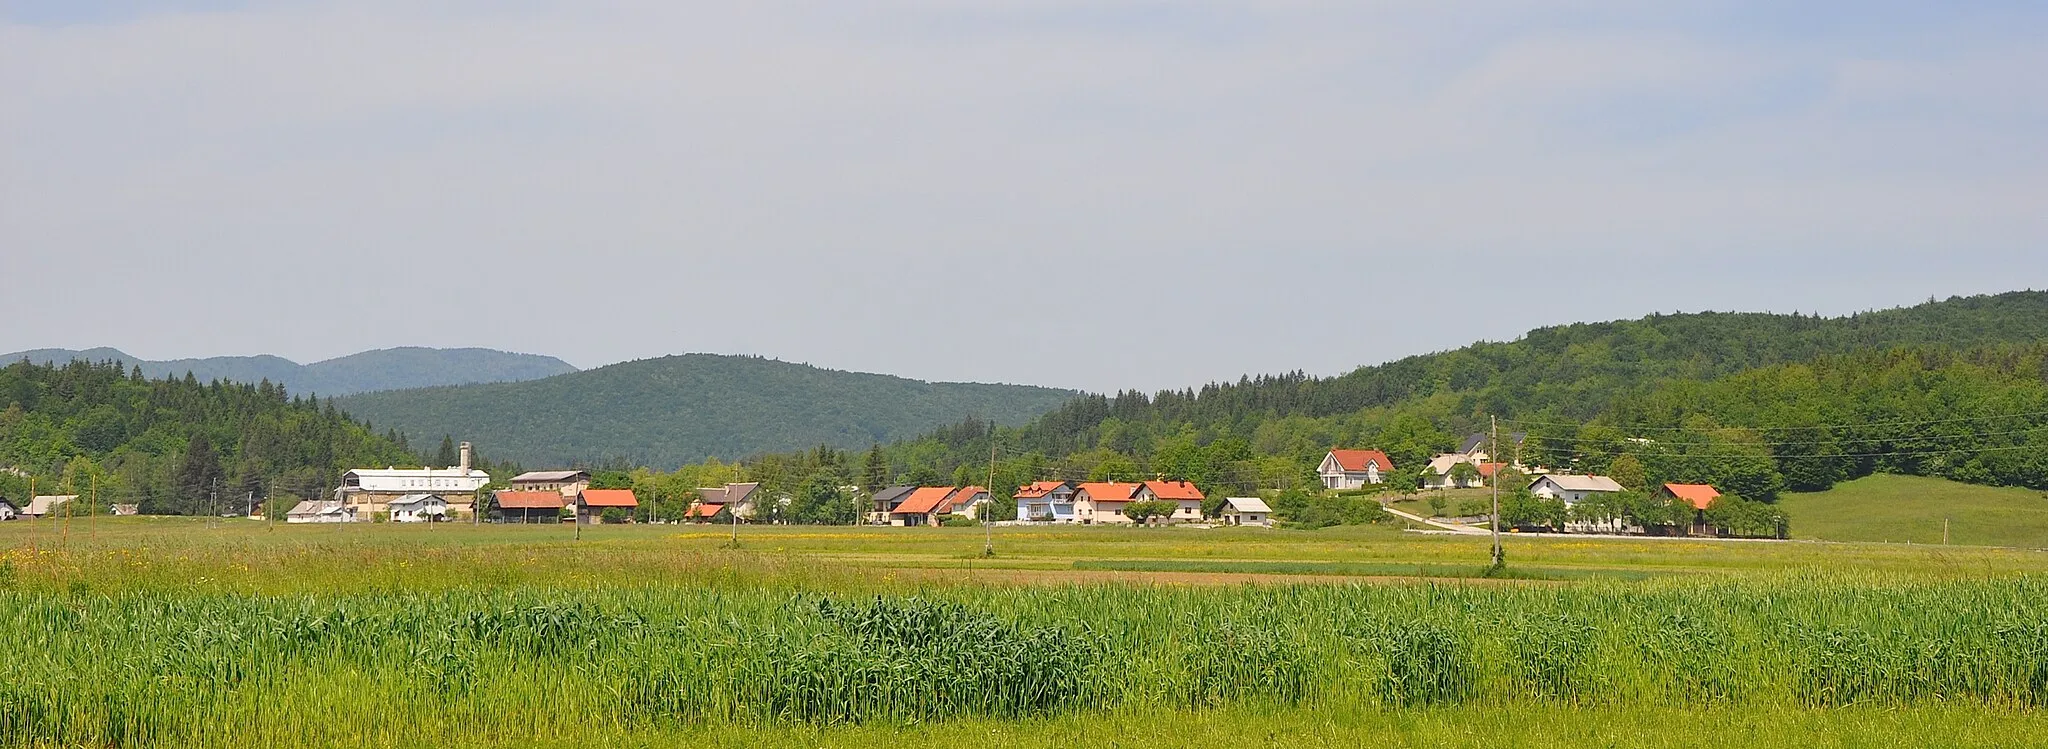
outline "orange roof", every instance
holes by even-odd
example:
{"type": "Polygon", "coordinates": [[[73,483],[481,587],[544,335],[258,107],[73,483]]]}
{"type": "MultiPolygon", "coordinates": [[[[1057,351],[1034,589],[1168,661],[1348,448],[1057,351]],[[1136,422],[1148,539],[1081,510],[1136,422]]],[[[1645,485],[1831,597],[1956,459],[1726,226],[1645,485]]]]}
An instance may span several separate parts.
{"type": "Polygon", "coordinates": [[[711,517],[716,515],[720,510],[724,508],[724,504],[710,503],[701,503],[692,507],[685,516],[702,517],[711,517]]]}
{"type": "Polygon", "coordinates": [[[1664,487],[1666,491],[1676,497],[1687,500],[1697,509],[1707,509],[1715,499],[1722,495],[1711,485],[1697,484],[1687,484],[1665,483],[1664,487]]]}
{"type": "Polygon", "coordinates": [[[977,494],[988,494],[992,497],[992,493],[988,489],[974,485],[970,485],[956,490],[949,498],[949,504],[970,502],[977,494]]]}
{"type": "Polygon", "coordinates": [[[561,492],[551,491],[496,491],[494,495],[498,507],[506,509],[560,509],[566,504],[561,492]]]}
{"type": "Polygon", "coordinates": [[[1349,472],[1365,472],[1369,462],[1376,462],[1380,472],[1394,471],[1394,465],[1384,452],[1377,450],[1361,450],[1331,449],[1328,454],[1335,457],[1342,470],[1349,472]]]}
{"type": "Polygon", "coordinates": [[[955,491],[954,487],[919,487],[901,502],[891,513],[896,514],[922,514],[945,511],[943,506],[955,491]]]}
{"type": "Polygon", "coordinates": [[[638,507],[637,499],[631,489],[584,489],[581,493],[582,503],[587,506],[600,507],[638,507]]]}
{"type": "Polygon", "coordinates": [[[1205,496],[1194,484],[1184,481],[1146,481],[1143,485],[1150,489],[1154,495],[1163,500],[1204,500],[1205,496]]]}
{"type": "Polygon", "coordinates": [[[1067,482],[1059,481],[1039,481],[1019,488],[1013,497],[1020,499],[1034,499],[1044,497],[1064,486],[1067,482]]]}
{"type": "Polygon", "coordinates": [[[1490,478],[1501,468],[1506,466],[1506,463],[1494,462],[1476,464],[1477,469],[1482,477],[1490,478]]]}
{"type": "Polygon", "coordinates": [[[1080,484],[1079,492],[1086,492],[1094,502],[1120,502],[1133,500],[1143,484],[1118,482],[1092,482],[1080,484]]]}

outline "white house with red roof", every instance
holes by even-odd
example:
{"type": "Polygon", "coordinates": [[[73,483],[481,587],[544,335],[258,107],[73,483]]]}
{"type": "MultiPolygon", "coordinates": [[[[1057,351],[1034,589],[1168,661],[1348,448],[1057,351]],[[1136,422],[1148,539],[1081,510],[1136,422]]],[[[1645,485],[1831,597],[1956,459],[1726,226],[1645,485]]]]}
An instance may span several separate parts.
{"type": "Polygon", "coordinates": [[[1132,502],[1137,500],[1143,484],[1127,482],[1089,482],[1078,485],[1075,497],[1075,514],[1081,524],[1130,524],[1135,522],[1123,514],[1124,509],[1132,502]]]}
{"type": "Polygon", "coordinates": [[[1138,493],[1139,501],[1161,501],[1175,503],[1176,510],[1163,520],[1167,522],[1193,522],[1202,520],[1202,505],[1206,498],[1199,488],[1190,482],[1157,480],[1143,482],[1138,493]]]}
{"type": "Polygon", "coordinates": [[[1376,450],[1331,449],[1317,470],[1326,489],[1335,490],[1357,489],[1372,484],[1384,483],[1395,466],[1384,452],[1376,450]]]}
{"type": "Polygon", "coordinates": [[[1031,522],[1076,522],[1075,511],[1075,496],[1079,483],[1071,481],[1039,481],[1018,488],[1013,497],[1017,504],[1017,520],[1031,522]]]}

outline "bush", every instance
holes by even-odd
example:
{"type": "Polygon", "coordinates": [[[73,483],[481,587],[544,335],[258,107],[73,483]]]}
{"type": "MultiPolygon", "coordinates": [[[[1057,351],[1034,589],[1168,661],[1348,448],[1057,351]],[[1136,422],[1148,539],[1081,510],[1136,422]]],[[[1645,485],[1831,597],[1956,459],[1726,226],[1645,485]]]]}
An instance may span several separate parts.
{"type": "Polygon", "coordinates": [[[605,524],[620,524],[626,522],[628,516],[625,510],[617,507],[610,507],[603,510],[600,514],[600,521],[605,524]]]}
{"type": "Polygon", "coordinates": [[[940,526],[945,527],[975,527],[982,524],[974,519],[969,517],[957,515],[948,515],[941,520],[940,526]]]}

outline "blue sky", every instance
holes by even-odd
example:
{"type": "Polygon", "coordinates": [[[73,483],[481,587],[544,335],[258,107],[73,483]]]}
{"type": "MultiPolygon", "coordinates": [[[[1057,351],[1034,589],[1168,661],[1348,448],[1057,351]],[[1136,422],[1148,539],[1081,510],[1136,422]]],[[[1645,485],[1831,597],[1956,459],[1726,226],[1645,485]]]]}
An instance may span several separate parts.
{"type": "Polygon", "coordinates": [[[149,358],[260,353],[312,360],[390,345],[484,346],[557,355],[581,366],[687,351],[746,353],[924,378],[1153,389],[1298,368],[1321,374],[1559,323],[1705,308],[1843,313],[1952,295],[2048,286],[2048,7],[2040,3],[1632,3],[1580,0],[1475,3],[946,1],[691,3],[657,2],[0,2],[0,242],[0,275],[43,289],[91,289],[74,303],[52,304],[49,292],[0,295],[0,349],[112,345],[149,358]]]}

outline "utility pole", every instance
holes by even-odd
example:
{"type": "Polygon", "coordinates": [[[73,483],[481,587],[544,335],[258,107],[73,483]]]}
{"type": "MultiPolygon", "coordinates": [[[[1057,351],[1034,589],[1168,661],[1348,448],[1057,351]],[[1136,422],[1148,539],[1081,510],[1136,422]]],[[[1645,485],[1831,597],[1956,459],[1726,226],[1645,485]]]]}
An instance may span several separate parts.
{"type": "MultiPolygon", "coordinates": [[[[1504,557],[1500,533],[1500,516],[1501,512],[1499,492],[1500,468],[1496,467],[1491,489],[1492,501],[1491,529],[1492,535],[1492,565],[1497,568],[1504,564],[1504,557]]],[[[1497,417],[1490,416],[1490,436],[1491,444],[1489,460],[1497,460],[1494,456],[1498,456],[1498,424],[1497,417]]]]}
{"type": "Polygon", "coordinates": [[[96,509],[98,501],[97,496],[97,470],[91,476],[90,502],[88,506],[89,514],[89,533],[96,542],[97,536],[96,509]]]}
{"type": "Polygon", "coordinates": [[[1950,519],[1945,517],[1944,519],[1943,532],[1943,546],[1949,545],[1950,541],[1949,527],[1950,519]]]}
{"type": "Polygon", "coordinates": [[[988,481],[986,489],[990,496],[988,500],[983,503],[983,524],[985,531],[985,539],[984,556],[990,557],[994,555],[992,539],[992,527],[989,522],[990,518],[990,512],[994,499],[994,476],[996,452],[994,425],[991,423],[989,435],[990,443],[988,481]]]}

